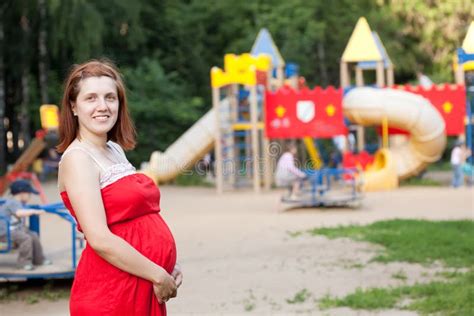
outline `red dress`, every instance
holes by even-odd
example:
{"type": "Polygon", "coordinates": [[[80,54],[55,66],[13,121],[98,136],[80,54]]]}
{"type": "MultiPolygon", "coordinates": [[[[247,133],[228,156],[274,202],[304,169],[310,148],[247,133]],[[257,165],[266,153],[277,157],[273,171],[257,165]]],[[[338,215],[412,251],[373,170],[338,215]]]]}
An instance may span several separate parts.
{"type": "MultiPolygon", "coordinates": [[[[102,188],[101,192],[106,214],[108,226],[112,232],[123,239],[145,256],[171,273],[176,263],[176,251],[175,242],[168,227],[160,215],[160,192],[151,179],[144,174],[134,173],[123,177],[102,188]]],[[[88,244],[82,253],[76,272],[70,299],[70,312],[72,316],[117,315],[166,315],[166,304],[159,304],[154,294],[151,282],[128,273],[103,260],[88,244]]],[[[62,191],[61,196],[65,205],[74,217],[76,217],[66,191],[62,191]]]]}

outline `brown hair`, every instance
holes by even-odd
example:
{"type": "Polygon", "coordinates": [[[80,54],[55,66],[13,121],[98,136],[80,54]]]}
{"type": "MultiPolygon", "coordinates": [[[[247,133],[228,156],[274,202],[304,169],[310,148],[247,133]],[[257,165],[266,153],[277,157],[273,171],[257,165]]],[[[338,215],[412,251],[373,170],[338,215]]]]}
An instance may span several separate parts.
{"type": "Polygon", "coordinates": [[[134,149],[136,142],[135,138],[136,132],[128,110],[125,88],[121,75],[114,64],[106,60],[92,60],[72,67],[66,80],[64,86],[64,92],[61,104],[61,110],[59,124],[59,144],[56,150],[62,154],[77,136],[79,126],[77,118],[73,114],[71,106],[71,102],[75,102],[80,91],[80,85],[81,81],[87,78],[105,76],[112,78],[116,84],[119,102],[119,111],[117,121],[114,126],[107,134],[107,139],[118,143],[126,150],[134,149]]]}
{"type": "Polygon", "coordinates": [[[285,150],[288,151],[296,150],[298,149],[297,144],[294,140],[290,140],[285,143],[285,150]]]}

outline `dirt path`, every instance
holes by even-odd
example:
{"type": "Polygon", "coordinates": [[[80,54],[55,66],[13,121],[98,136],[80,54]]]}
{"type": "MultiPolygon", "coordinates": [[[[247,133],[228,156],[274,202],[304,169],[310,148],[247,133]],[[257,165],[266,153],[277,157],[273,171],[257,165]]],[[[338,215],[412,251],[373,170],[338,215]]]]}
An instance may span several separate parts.
{"type": "MultiPolygon", "coordinates": [[[[279,196],[281,192],[275,191],[258,195],[248,192],[237,192],[216,196],[213,189],[162,187],[162,213],[175,235],[185,279],[178,298],[170,302],[168,306],[170,315],[268,315],[272,314],[353,315],[413,315],[414,313],[396,310],[373,313],[352,311],[348,309],[318,310],[316,301],[327,294],[343,295],[353,291],[358,287],[386,286],[400,284],[404,281],[395,279],[392,275],[402,270],[408,277],[408,283],[430,279],[441,267],[426,267],[402,263],[381,264],[368,262],[378,249],[372,245],[343,239],[329,240],[323,237],[312,237],[304,234],[293,238],[288,232],[300,231],[319,226],[333,226],[356,223],[365,224],[384,219],[399,218],[417,218],[439,220],[474,218],[474,191],[470,189],[430,188],[404,188],[391,192],[367,194],[360,210],[333,209],[329,210],[308,209],[279,212],[279,196]],[[293,304],[288,303],[300,290],[308,294],[304,302],[293,304]]],[[[0,308],[10,315],[67,315],[67,301],[51,302],[44,301],[37,304],[28,306],[21,302],[2,304],[0,308]]],[[[58,233],[64,233],[58,226],[55,220],[51,218],[44,225],[44,239],[51,248],[59,247],[58,233]]],[[[48,186],[48,194],[53,201],[57,195],[53,186],[48,186]]]]}

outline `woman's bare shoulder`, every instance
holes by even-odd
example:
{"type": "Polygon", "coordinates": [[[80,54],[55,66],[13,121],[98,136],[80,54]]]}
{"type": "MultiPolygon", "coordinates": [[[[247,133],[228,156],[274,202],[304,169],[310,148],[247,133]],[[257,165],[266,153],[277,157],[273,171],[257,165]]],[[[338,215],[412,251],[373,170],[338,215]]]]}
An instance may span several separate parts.
{"type": "Polygon", "coordinates": [[[70,167],[79,167],[84,164],[89,164],[87,163],[93,162],[91,155],[87,151],[87,150],[83,148],[79,145],[70,145],[64,153],[61,159],[59,169],[67,169],[70,167]]]}
{"type": "Polygon", "coordinates": [[[100,171],[94,161],[90,154],[83,148],[79,145],[71,145],[63,155],[61,159],[61,163],[59,164],[58,177],[58,185],[60,189],[65,187],[65,182],[75,182],[70,178],[76,178],[79,176],[82,178],[93,177],[91,178],[97,179],[100,171]]]}

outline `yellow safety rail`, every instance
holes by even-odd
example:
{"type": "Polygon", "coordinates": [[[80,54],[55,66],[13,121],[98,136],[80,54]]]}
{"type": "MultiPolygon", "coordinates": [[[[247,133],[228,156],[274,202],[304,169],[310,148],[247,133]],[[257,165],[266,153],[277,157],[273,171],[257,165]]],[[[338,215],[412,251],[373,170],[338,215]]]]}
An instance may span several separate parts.
{"type": "Polygon", "coordinates": [[[382,121],[382,140],[383,148],[388,148],[388,118],[386,117],[384,117],[382,121]]]}
{"type": "Polygon", "coordinates": [[[322,162],[320,155],[316,147],[312,138],[310,137],[304,137],[304,143],[305,145],[312,162],[315,169],[319,169],[321,168],[323,163],[322,162]]]}
{"type": "MultiPolygon", "coordinates": [[[[252,124],[250,123],[236,123],[232,125],[233,130],[237,131],[242,130],[249,130],[252,128],[252,124]]],[[[262,122],[258,122],[257,124],[257,128],[259,129],[263,129],[264,127],[264,123],[262,122]]]]}

